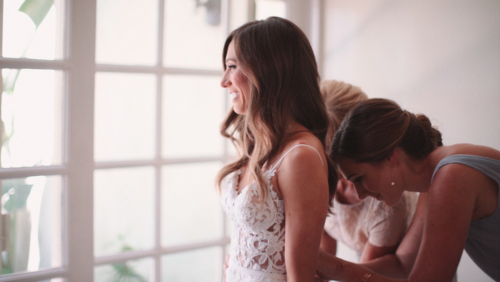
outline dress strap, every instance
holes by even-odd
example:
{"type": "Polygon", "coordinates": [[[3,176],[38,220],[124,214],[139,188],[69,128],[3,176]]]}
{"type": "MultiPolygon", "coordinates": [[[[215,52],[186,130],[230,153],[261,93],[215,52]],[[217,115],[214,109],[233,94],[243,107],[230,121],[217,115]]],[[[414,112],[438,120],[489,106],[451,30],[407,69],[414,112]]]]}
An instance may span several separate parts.
{"type": "Polygon", "coordinates": [[[281,163],[282,161],[289,152],[296,148],[300,146],[303,146],[308,147],[314,150],[318,155],[322,164],[323,165],[324,165],[323,161],[319,152],[313,147],[309,145],[303,144],[299,144],[294,146],[290,149],[280,158],[276,164],[274,164],[270,170],[272,172],[276,171],[276,170],[281,163]]]}

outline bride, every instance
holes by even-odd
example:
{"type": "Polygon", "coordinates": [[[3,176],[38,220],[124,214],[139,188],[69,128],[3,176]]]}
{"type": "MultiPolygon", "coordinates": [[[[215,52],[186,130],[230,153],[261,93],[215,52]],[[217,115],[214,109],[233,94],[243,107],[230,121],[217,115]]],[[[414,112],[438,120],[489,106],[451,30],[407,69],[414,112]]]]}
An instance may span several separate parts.
{"type": "Polygon", "coordinates": [[[226,282],[241,281],[314,281],[319,247],[324,223],[337,178],[330,160],[325,154],[324,142],[328,127],[327,113],[319,89],[319,77],[313,51],[304,33],[293,23],[284,19],[272,17],[262,21],[250,22],[233,31],[226,40],[223,51],[224,74],[220,85],[227,89],[232,101],[232,108],[221,126],[222,135],[232,140],[240,153],[239,159],[222,168],[216,177],[224,210],[231,215],[234,225],[232,234],[230,255],[225,276],[226,282]]]}

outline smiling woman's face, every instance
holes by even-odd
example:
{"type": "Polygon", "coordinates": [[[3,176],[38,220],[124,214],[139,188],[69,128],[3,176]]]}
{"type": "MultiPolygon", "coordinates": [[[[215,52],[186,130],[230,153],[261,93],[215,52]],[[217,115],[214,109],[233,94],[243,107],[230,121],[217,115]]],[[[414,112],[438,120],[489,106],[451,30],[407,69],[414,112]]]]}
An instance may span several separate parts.
{"type": "Polygon", "coordinates": [[[401,185],[390,185],[393,181],[393,168],[388,160],[376,164],[368,163],[358,163],[348,158],[341,158],[338,162],[338,169],[345,178],[353,183],[360,199],[370,196],[382,201],[389,206],[394,206],[400,201],[403,190],[401,189],[401,185]]]}
{"type": "Polygon", "coordinates": [[[248,78],[244,75],[241,69],[241,63],[238,62],[234,46],[234,41],[231,41],[228,47],[225,61],[226,65],[226,69],[224,73],[223,77],[221,81],[221,85],[223,88],[227,88],[233,105],[233,110],[238,114],[245,115],[247,111],[249,100],[250,90],[250,86],[248,78]]]}

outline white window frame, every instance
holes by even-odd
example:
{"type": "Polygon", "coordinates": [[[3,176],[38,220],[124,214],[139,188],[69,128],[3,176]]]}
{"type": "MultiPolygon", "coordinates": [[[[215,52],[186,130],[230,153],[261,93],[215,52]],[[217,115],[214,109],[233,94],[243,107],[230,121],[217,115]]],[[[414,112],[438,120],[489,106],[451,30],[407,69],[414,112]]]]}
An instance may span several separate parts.
{"type": "MultiPolygon", "coordinates": [[[[9,58],[0,57],[1,68],[44,69],[59,70],[65,73],[65,79],[63,121],[63,164],[42,167],[0,168],[0,179],[19,178],[38,175],[61,175],[63,180],[62,201],[62,233],[63,266],[31,272],[0,275],[0,281],[37,281],[60,277],[67,281],[93,281],[95,266],[144,258],[153,258],[155,271],[153,281],[161,281],[161,257],[166,254],[217,246],[221,247],[223,255],[230,239],[226,235],[227,218],[224,214],[222,236],[216,240],[165,248],[161,244],[161,169],[164,165],[186,163],[196,163],[218,161],[223,162],[229,157],[227,146],[232,145],[227,141],[222,156],[211,158],[198,158],[166,159],[161,156],[162,101],[163,75],[170,74],[221,76],[221,71],[197,69],[169,68],[163,66],[163,28],[165,0],[159,0],[158,58],[156,66],[123,66],[107,64],[96,64],[95,57],[97,0],[67,0],[66,5],[64,55],[62,60],[44,60],[9,58]],[[94,125],[95,77],[97,72],[138,73],[148,73],[156,76],[157,82],[156,105],[158,114],[156,118],[156,145],[155,156],[152,160],[140,161],[94,162],[94,125]],[[135,167],[154,166],[156,175],[155,184],[155,240],[153,250],[135,251],[94,258],[94,194],[93,190],[95,169],[135,167]]],[[[304,1],[300,0],[287,0],[287,17],[298,24],[310,38],[321,67],[321,9],[323,0],[304,1]]],[[[221,0],[221,23],[228,34],[230,25],[229,21],[231,0],[221,0]]],[[[3,1],[9,0],[0,0],[0,14],[3,14],[3,1]]],[[[3,25],[0,21],[0,32],[3,25]]],[[[2,44],[0,35],[0,49],[2,44]]]]}
{"type": "MultiPolygon", "coordinates": [[[[66,29],[64,43],[66,52],[64,59],[50,61],[44,60],[9,58],[0,58],[1,68],[39,69],[63,70],[65,79],[63,119],[63,164],[40,167],[0,168],[0,179],[17,178],[39,175],[61,175],[63,180],[62,200],[63,204],[62,213],[62,267],[53,268],[24,273],[15,273],[0,276],[1,281],[37,281],[60,277],[73,281],[92,281],[94,269],[93,246],[93,172],[94,168],[93,155],[93,125],[95,53],[95,48],[87,48],[95,45],[95,27],[96,7],[96,0],[67,1],[65,8],[65,23],[66,29]],[[77,34],[82,36],[71,36],[77,34]]],[[[0,4],[3,13],[3,0],[0,4]]]]}

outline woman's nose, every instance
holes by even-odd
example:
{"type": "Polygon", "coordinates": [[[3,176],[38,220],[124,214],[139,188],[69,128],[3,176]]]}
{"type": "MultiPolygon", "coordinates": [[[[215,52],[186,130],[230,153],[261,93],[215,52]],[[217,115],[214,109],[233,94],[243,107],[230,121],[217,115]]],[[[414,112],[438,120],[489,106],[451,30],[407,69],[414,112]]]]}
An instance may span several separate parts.
{"type": "Polygon", "coordinates": [[[225,72],[221,80],[221,87],[226,88],[230,85],[230,81],[227,76],[227,72],[225,72]]]}

